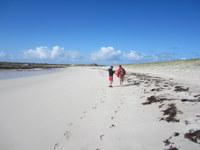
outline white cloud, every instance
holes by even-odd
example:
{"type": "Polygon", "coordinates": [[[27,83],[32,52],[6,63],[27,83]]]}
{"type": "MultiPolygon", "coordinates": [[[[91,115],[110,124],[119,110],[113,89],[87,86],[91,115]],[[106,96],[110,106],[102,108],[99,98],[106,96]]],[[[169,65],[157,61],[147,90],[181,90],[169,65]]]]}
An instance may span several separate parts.
{"type": "Polygon", "coordinates": [[[41,58],[39,59],[49,58],[50,56],[50,51],[51,53],[50,49],[49,51],[47,47],[44,47],[40,46],[42,47],[36,47],[36,49],[32,50],[34,49],[26,50],[23,52],[25,58],[41,58]]]}
{"type": "Polygon", "coordinates": [[[169,61],[173,60],[173,55],[169,53],[163,53],[150,55],[141,53],[133,50],[132,50],[128,53],[124,53],[124,58],[130,61],[145,62],[154,62],[165,61],[169,61]]]}
{"type": "Polygon", "coordinates": [[[0,52],[0,57],[2,57],[6,56],[6,53],[4,52],[0,52]]]}
{"type": "Polygon", "coordinates": [[[108,61],[110,60],[112,61],[119,60],[122,54],[123,53],[119,50],[116,50],[112,47],[102,47],[101,49],[95,52],[91,53],[91,54],[90,56],[92,60],[104,60],[108,61]]]}
{"type": "Polygon", "coordinates": [[[180,58],[180,60],[186,60],[188,58],[180,58]]]}
{"type": "Polygon", "coordinates": [[[81,54],[79,52],[75,51],[68,51],[64,50],[64,48],[63,47],[55,46],[51,49],[47,48],[49,47],[42,46],[41,47],[37,47],[34,49],[27,50],[23,51],[23,54],[24,58],[29,59],[29,58],[42,59],[56,59],[54,60],[58,59],[62,60],[66,59],[66,61],[73,61],[77,60],[81,58],[81,54]]]}
{"type": "Polygon", "coordinates": [[[131,50],[130,53],[124,55],[126,59],[127,58],[129,60],[134,60],[132,61],[136,60],[140,60],[144,59],[145,55],[137,52],[138,51],[135,51],[131,50]]]}
{"type": "Polygon", "coordinates": [[[51,48],[49,48],[45,46],[41,46],[39,47],[34,48],[36,49],[31,49],[22,51],[22,53],[14,55],[12,54],[8,54],[2,51],[0,51],[0,61],[6,61],[33,62],[54,63],[93,63],[95,60],[95,63],[105,63],[103,64],[112,63],[116,64],[119,63],[127,63],[146,62],[150,62],[167,61],[172,60],[174,59],[174,55],[169,53],[165,53],[155,54],[151,55],[138,52],[139,51],[132,50],[128,52],[127,53],[119,50],[114,49],[114,47],[103,47],[101,48],[97,51],[93,51],[88,58],[87,54],[83,55],[80,52],[76,51],[72,51],[66,50],[62,47],[58,46],[55,46],[51,48]]]}
{"type": "Polygon", "coordinates": [[[54,46],[50,52],[50,58],[56,58],[64,56],[66,52],[65,53],[64,48],[58,46],[54,46]]]}

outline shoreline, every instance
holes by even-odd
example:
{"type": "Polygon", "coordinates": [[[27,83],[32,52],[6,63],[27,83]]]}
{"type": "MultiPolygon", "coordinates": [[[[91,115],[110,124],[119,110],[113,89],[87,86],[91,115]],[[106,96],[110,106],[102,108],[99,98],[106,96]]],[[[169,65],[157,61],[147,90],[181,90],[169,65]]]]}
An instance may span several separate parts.
{"type": "Polygon", "coordinates": [[[11,79],[20,78],[34,76],[48,74],[59,72],[64,70],[67,68],[35,68],[33,69],[0,69],[0,80],[4,80],[11,79]]]}

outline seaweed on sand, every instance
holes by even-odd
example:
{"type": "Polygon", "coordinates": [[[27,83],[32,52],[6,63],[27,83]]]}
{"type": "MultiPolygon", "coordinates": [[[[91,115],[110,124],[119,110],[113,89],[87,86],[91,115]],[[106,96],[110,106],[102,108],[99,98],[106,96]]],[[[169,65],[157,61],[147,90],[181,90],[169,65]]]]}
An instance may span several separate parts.
{"type": "Polygon", "coordinates": [[[168,149],[165,150],[179,150],[175,147],[172,147],[172,146],[168,149]]]}
{"type": "Polygon", "coordinates": [[[151,96],[147,98],[147,102],[141,103],[144,105],[155,103],[159,103],[158,102],[162,103],[164,101],[169,101],[173,99],[161,98],[162,97],[157,97],[153,95],[154,96],[151,96]]]}
{"type": "Polygon", "coordinates": [[[189,91],[189,87],[185,88],[181,86],[176,86],[174,91],[179,92],[185,92],[189,91]]]}
{"type": "Polygon", "coordinates": [[[192,130],[188,130],[190,131],[184,135],[184,137],[196,143],[200,144],[200,130],[195,130],[197,131],[192,130]]]}
{"type": "Polygon", "coordinates": [[[179,122],[178,118],[177,120],[176,117],[178,111],[176,105],[173,103],[172,103],[168,105],[167,109],[163,110],[162,111],[164,116],[167,115],[168,115],[165,119],[164,117],[159,120],[164,120],[168,122],[179,122]]]}

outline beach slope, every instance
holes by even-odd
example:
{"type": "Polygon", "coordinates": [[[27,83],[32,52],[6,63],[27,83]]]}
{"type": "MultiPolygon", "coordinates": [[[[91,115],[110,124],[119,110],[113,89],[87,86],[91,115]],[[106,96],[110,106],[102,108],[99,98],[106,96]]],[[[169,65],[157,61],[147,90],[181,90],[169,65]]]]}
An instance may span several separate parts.
{"type": "Polygon", "coordinates": [[[135,72],[132,68],[128,68],[125,82],[123,87],[119,86],[118,78],[114,76],[113,88],[108,88],[108,73],[105,68],[99,67],[70,67],[63,71],[55,73],[16,79],[4,80],[0,80],[0,118],[1,122],[0,127],[0,149],[7,150],[48,150],[52,149],[59,150],[131,150],[136,149],[142,150],[179,149],[184,150],[191,149],[196,150],[200,148],[199,125],[200,127],[200,115],[199,111],[200,105],[200,92],[191,90],[192,88],[173,79],[165,77],[152,75],[146,72],[141,73],[135,72]]]}

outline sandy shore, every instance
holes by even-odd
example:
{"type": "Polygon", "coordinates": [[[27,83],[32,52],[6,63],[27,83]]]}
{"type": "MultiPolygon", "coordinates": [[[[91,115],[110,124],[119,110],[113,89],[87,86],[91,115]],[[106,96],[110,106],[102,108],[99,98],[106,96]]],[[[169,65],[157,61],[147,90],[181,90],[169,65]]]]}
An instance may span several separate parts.
{"type": "Polygon", "coordinates": [[[158,77],[145,71],[135,71],[132,67],[127,68],[128,72],[125,83],[123,87],[119,87],[119,82],[116,76],[114,78],[113,88],[108,88],[108,74],[105,68],[79,67],[70,67],[63,71],[55,73],[16,79],[0,80],[0,149],[5,150],[104,150],[157,150],[166,149],[177,150],[175,149],[186,150],[190,149],[197,150],[200,148],[200,137],[199,133],[200,127],[200,93],[199,89],[193,90],[198,84],[200,87],[200,82],[194,84],[186,84],[175,78],[163,76],[157,68],[158,77]]]}

